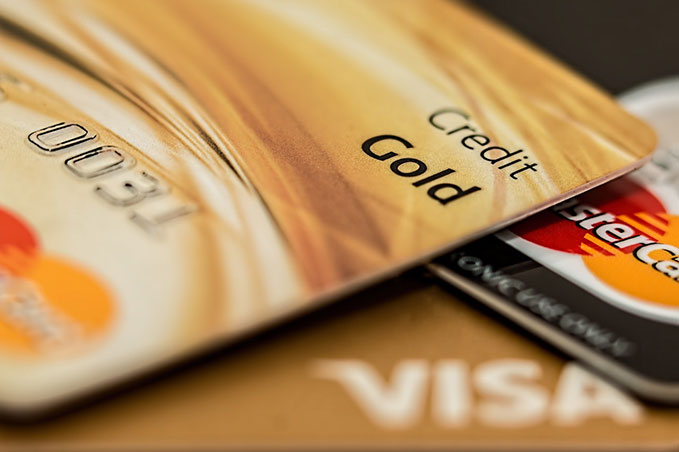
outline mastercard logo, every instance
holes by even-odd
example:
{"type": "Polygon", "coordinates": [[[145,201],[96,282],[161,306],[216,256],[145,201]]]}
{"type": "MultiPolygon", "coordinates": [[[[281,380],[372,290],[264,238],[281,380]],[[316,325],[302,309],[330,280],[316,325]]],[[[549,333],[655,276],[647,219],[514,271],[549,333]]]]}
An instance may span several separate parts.
{"type": "Polygon", "coordinates": [[[567,201],[510,228],[513,233],[528,241],[550,249],[580,256],[587,269],[601,281],[619,291],[639,299],[648,306],[667,308],[679,308],[679,223],[679,217],[667,213],[662,203],[651,193],[640,185],[628,179],[622,179],[581,197],[567,201]]]}
{"type": "Polygon", "coordinates": [[[113,300],[105,285],[91,274],[68,261],[47,253],[42,249],[37,235],[19,216],[0,207],[0,348],[24,354],[41,354],[59,352],[81,344],[101,334],[110,324],[113,314],[113,300]]]}

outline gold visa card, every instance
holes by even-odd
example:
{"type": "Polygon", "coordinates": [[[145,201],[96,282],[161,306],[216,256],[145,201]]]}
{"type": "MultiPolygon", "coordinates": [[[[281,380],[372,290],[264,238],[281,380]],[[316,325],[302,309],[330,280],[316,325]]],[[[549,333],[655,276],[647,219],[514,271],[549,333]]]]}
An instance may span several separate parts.
{"type": "Polygon", "coordinates": [[[233,339],[326,302],[637,167],[654,147],[654,133],[593,87],[507,31],[462,6],[442,1],[334,1],[96,1],[0,2],[0,384],[0,404],[9,412],[25,413],[46,408],[233,339]]]}
{"type": "Polygon", "coordinates": [[[232,350],[97,403],[31,426],[0,425],[0,447],[4,452],[44,450],[75,451],[243,451],[393,450],[534,451],[611,451],[674,450],[679,442],[679,410],[642,404],[573,362],[568,362],[475,308],[479,304],[413,272],[372,288],[314,314],[292,322],[232,350]]]}

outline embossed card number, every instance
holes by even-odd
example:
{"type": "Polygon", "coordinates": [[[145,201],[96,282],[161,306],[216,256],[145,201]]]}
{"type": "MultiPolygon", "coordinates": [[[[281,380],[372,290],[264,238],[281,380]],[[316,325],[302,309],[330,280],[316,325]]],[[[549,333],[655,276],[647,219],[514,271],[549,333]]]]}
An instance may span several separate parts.
{"type": "MultiPolygon", "coordinates": [[[[136,160],[125,151],[115,146],[103,145],[68,157],[64,163],[69,172],[80,179],[98,181],[93,190],[99,197],[111,205],[121,207],[138,206],[131,212],[130,219],[148,232],[155,233],[172,220],[188,215],[196,210],[195,205],[191,202],[186,202],[171,192],[171,187],[145,169],[132,170],[137,164],[136,160]],[[152,205],[139,205],[150,198],[157,198],[152,205]],[[112,176],[101,179],[108,174],[112,176]]],[[[98,137],[81,124],[61,122],[33,132],[28,137],[28,141],[42,153],[49,155],[59,154],[63,151],[73,150],[78,146],[96,141],[98,137]]]]}

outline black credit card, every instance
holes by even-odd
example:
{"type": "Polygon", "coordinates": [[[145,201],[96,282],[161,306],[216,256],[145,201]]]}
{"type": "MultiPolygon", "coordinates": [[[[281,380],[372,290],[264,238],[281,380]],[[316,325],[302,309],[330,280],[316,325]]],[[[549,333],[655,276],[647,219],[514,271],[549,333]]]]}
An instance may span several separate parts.
{"type": "Polygon", "coordinates": [[[520,325],[644,397],[658,401],[679,403],[679,77],[645,85],[621,97],[621,102],[632,112],[645,119],[656,128],[659,138],[659,148],[650,162],[637,172],[540,213],[496,235],[482,239],[437,260],[429,267],[442,279],[465,291],[520,325]]]}

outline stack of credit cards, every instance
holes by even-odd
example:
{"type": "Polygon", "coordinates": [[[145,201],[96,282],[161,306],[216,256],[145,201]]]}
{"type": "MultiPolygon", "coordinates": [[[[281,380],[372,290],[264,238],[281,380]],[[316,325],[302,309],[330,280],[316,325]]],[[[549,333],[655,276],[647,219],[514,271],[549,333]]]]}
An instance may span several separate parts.
{"type": "MultiPolygon", "coordinates": [[[[454,431],[466,431],[462,444],[480,440],[489,428],[556,430],[603,420],[619,426],[661,425],[617,385],[654,401],[679,402],[679,371],[671,356],[679,342],[679,239],[673,236],[679,210],[676,181],[679,176],[679,84],[675,78],[643,87],[622,97],[623,105],[510,31],[462,3],[433,0],[417,2],[292,0],[283,2],[85,1],[0,3],[0,405],[6,419],[38,419],[105,393],[231,345],[227,366],[214,370],[213,383],[198,383],[207,398],[225,403],[205,411],[230,418],[230,429],[188,431],[176,439],[187,444],[269,446],[282,440],[312,448],[320,438],[335,437],[337,445],[382,445],[392,432],[412,432],[407,444],[434,446],[454,431]],[[504,316],[582,363],[565,365],[498,323],[504,316]],[[481,313],[454,304],[457,298],[485,304],[501,315],[481,313]],[[284,408],[252,424],[241,412],[265,413],[278,399],[284,408]],[[310,311],[336,301],[319,314],[310,311]],[[595,369],[608,383],[584,369],[595,369]]],[[[91,440],[115,420],[104,408],[88,407],[107,420],[89,425],[91,440]]],[[[167,394],[168,403],[192,405],[191,399],[167,394]]],[[[496,448],[511,435],[478,443],[496,448]]],[[[137,434],[153,439],[159,432],[142,427],[137,434]]],[[[178,392],[164,379],[156,391],[178,392]]],[[[65,441],[57,432],[36,441],[65,441]]],[[[3,434],[21,443],[27,439],[10,430],[3,434]]],[[[132,443],[123,433],[118,444],[132,443]]]]}
{"type": "Polygon", "coordinates": [[[659,146],[651,161],[635,173],[557,205],[492,237],[485,238],[440,259],[432,267],[434,272],[543,338],[642,395],[660,402],[679,402],[679,368],[676,364],[679,350],[679,251],[676,233],[679,204],[679,135],[676,126],[679,120],[679,77],[648,84],[621,97],[624,106],[653,125],[659,136],[659,146]]]}

